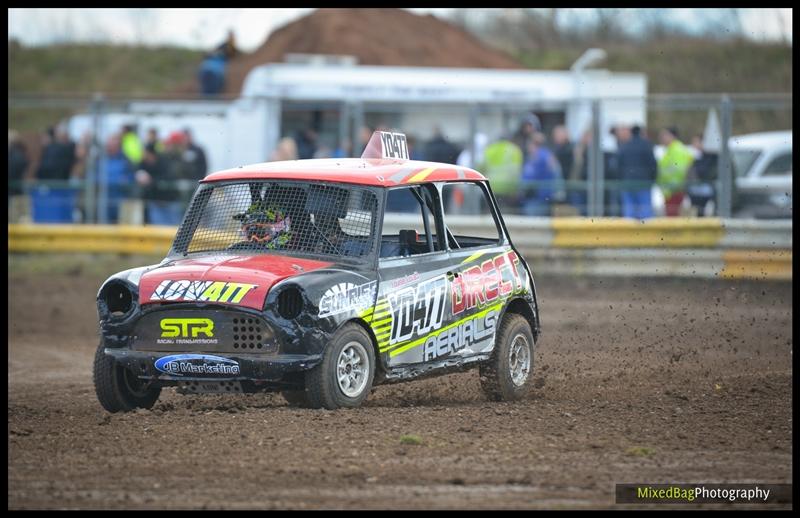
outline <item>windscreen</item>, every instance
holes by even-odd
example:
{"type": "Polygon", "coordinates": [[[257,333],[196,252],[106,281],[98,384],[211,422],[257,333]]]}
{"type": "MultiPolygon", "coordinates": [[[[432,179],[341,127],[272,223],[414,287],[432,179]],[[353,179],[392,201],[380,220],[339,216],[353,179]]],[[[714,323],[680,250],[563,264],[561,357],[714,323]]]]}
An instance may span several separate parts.
{"type": "Polygon", "coordinates": [[[733,150],[731,154],[732,156],[732,162],[735,176],[740,177],[745,177],[760,154],[760,151],[756,150],[733,150]]]}
{"type": "Polygon", "coordinates": [[[194,198],[173,246],[177,253],[211,252],[252,253],[297,253],[307,255],[362,257],[372,253],[374,245],[377,197],[371,190],[359,187],[280,181],[251,181],[242,183],[208,184],[202,186],[194,198]]]}

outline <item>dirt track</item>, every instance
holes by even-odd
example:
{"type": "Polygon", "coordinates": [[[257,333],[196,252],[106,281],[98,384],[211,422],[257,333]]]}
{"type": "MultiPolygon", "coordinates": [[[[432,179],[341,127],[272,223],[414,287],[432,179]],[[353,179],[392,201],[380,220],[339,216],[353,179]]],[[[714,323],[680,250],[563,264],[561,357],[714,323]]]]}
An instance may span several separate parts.
{"type": "Polygon", "coordinates": [[[94,296],[107,271],[90,273],[79,267],[41,277],[18,266],[9,270],[8,426],[9,430],[8,508],[491,508],[612,507],[615,483],[740,482],[791,483],[792,296],[790,283],[537,278],[544,330],[535,358],[535,393],[530,400],[512,404],[487,402],[481,395],[476,371],[391,387],[377,387],[362,409],[335,412],[289,408],[278,395],[227,396],[182,396],[167,390],[153,410],[121,415],[108,415],[97,402],[91,380],[91,363],[97,340],[94,296]],[[422,444],[401,444],[404,434],[419,435],[422,444]]]}

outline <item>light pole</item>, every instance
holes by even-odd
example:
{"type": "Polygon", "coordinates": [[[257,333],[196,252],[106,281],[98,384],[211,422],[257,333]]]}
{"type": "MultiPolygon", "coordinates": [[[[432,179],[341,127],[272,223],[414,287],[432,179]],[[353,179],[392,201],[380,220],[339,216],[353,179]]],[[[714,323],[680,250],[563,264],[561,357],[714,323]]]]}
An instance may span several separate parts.
{"type": "Polygon", "coordinates": [[[583,86],[584,78],[583,71],[587,68],[596,64],[606,59],[607,54],[605,50],[598,48],[589,48],[571,65],[570,69],[575,83],[574,98],[572,105],[568,113],[567,122],[567,126],[573,142],[577,142],[580,138],[582,130],[586,129],[586,122],[589,117],[589,107],[584,98],[584,91],[583,86]]]}

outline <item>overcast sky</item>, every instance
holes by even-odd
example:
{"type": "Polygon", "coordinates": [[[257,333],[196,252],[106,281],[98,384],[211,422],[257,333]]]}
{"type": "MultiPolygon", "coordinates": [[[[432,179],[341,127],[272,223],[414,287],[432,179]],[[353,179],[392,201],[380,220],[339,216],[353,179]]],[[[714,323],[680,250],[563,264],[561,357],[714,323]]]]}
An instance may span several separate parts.
{"type": "MultiPolygon", "coordinates": [[[[260,46],[272,31],[287,23],[311,12],[314,8],[248,8],[234,9],[126,8],[122,9],[15,8],[9,9],[8,35],[28,45],[39,45],[57,42],[95,41],[136,44],[170,44],[205,49],[213,47],[224,39],[228,29],[234,29],[239,47],[248,52],[260,46]]],[[[781,39],[785,34],[791,42],[792,26],[792,9],[740,9],[743,31],[753,39],[781,39]]],[[[671,18],[687,25],[697,24],[702,17],[696,14],[703,10],[682,9],[669,9],[671,18]]],[[[409,8],[412,12],[446,17],[454,8],[409,8]]],[[[590,9],[568,9],[578,21],[583,12],[590,13],[590,9]]],[[[715,10],[705,10],[707,15],[715,10]]]]}

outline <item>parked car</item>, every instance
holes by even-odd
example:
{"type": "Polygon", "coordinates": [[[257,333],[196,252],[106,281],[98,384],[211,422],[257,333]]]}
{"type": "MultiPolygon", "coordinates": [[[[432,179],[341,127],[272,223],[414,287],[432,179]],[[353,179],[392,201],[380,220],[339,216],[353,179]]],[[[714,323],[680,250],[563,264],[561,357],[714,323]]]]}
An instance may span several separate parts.
{"type": "MultiPolygon", "coordinates": [[[[730,138],[731,165],[735,179],[732,208],[733,216],[739,218],[790,218],[792,214],[792,131],[775,131],[734,136],[730,138]]],[[[654,186],[653,193],[654,214],[664,215],[664,200],[659,190],[654,186]]],[[[704,211],[705,215],[713,215],[716,211],[716,203],[713,198],[704,211]]],[[[657,146],[653,149],[657,159],[663,156],[663,146],[657,146]]],[[[687,207],[691,204],[687,198],[687,207]]]]}
{"type": "Polygon", "coordinates": [[[775,218],[786,218],[792,216],[792,131],[776,131],[730,137],[729,147],[731,151],[732,165],[735,176],[735,193],[733,207],[734,217],[775,218]]]}
{"type": "Polygon", "coordinates": [[[101,336],[94,363],[94,382],[99,403],[110,413],[154,406],[163,387],[177,387],[183,393],[230,393],[280,391],[290,404],[316,408],[356,407],[364,401],[373,386],[474,367],[480,368],[481,385],[491,399],[513,400],[523,397],[532,387],[534,347],[540,331],[539,312],[532,272],[511,240],[485,176],[471,169],[445,164],[409,160],[403,135],[377,132],[361,159],[324,159],[266,163],[214,173],[201,181],[166,258],[160,264],[131,269],[111,276],[100,288],[97,299],[101,336]],[[481,198],[486,216],[495,223],[489,235],[468,234],[446,204],[454,189],[475,191],[481,198]]]}

